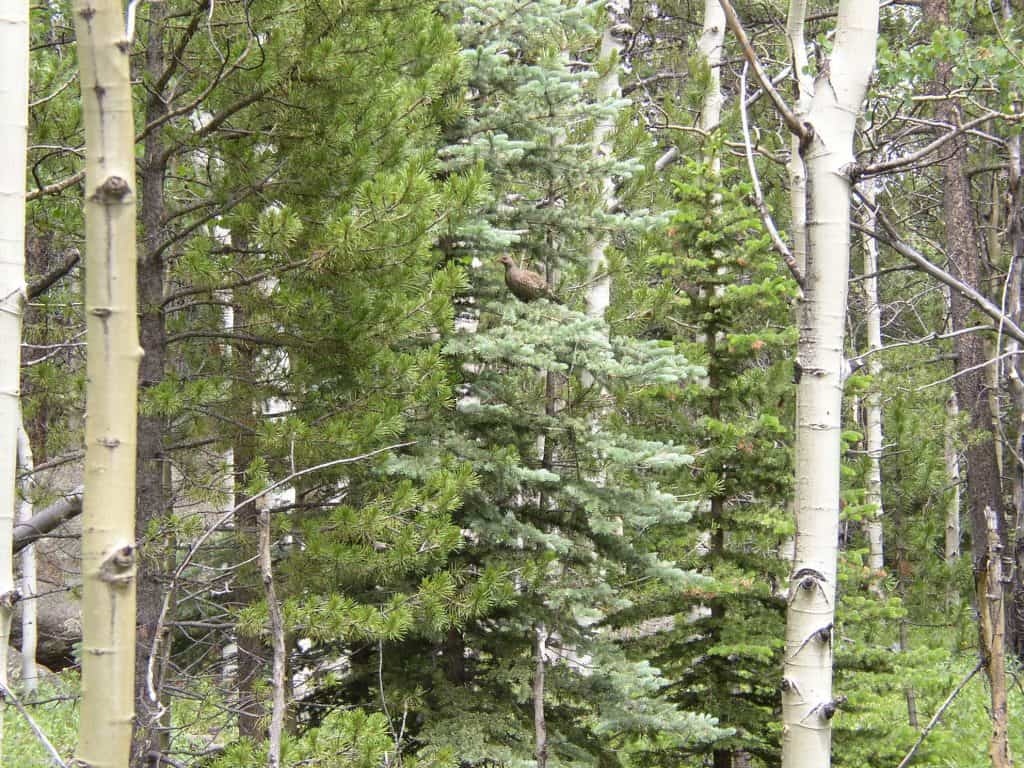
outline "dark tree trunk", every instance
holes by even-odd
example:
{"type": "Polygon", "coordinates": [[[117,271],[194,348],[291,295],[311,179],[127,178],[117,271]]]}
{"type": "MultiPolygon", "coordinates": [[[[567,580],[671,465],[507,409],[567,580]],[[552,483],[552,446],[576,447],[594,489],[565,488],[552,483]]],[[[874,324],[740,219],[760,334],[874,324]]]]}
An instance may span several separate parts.
{"type": "MultiPolygon", "coordinates": [[[[236,437],[233,451],[236,513],[234,519],[240,562],[250,561],[256,556],[259,512],[256,502],[241,504],[247,497],[244,488],[246,483],[245,472],[255,457],[253,428],[254,416],[254,394],[244,382],[251,373],[255,364],[255,350],[247,344],[234,345],[231,353],[234,357],[233,405],[237,422],[242,429],[236,437]]],[[[237,665],[238,727],[239,735],[258,742],[266,738],[267,732],[261,723],[267,713],[257,694],[261,682],[267,675],[269,663],[269,650],[260,638],[238,633],[236,638],[237,652],[237,665]]],[[[236,607],[243,607],[261,600],[262,593],[255,569],[250,566],[238,571],[238,587],[233,591],[232,600],[236,607]]],[[[238,306],[234,307],[234,327],[244,326],[246,322],[244,310],[238,306]]],[[[244,248],[244,236],[234,232],[232,238],[235,247],[244,248]]]]}
{"type": "MultiPolygon", "coordinates": [[[[164,715],[166,708],[161,691],[168,643],[168,637],[161,637],[150,680],[150,656],[154,649],[155,634],[167,583],[169,542],[164,534],[152,535],[163,528],[170,506],[168,474],[165,470],[163,450],[167,424],[162,417],[146,414],[140,409],[138,421],[136,487],[136,537],[139,547],[137,590],[137,634],[135,679],[136,717],[132,754],[132,766],[158,765],[167,744],[164,715]]],[[[166,172],[162,130],[153,130],[146,137],[140,171],[141,199],[141,245],[137,280],[140,317],[140,341],[144,354],[139,370],[140,398],[164,380],[166,360],[166,329],[162,304],[164,292],[164,264],[159,247],[164,235],[162,222],[165,211],[164,188],[166,172]]],[[[152,86],[161,79],[165,68],[164,47],[166,8],[164,2],[149,5],[149,19],[143,76],[152,86]]],[[[167,108],[160,92],[151,92],[146,102],[145,121],[149,123],[164,116],[167,108]]]]}
{"type": "MultiPolygon", "coordinates": [[[[976,601],[979,618],[979,648],[990,687],[990,718],[993,731],[989,745],[989,754],[993,768],[1009,766],[1005,669],[1005,585],[1001,577],[1003,548],[1007,540],[996,442],[997,436],[992,433],[993,415],[985,378],[986,355],[982,339],[978,334],[965,333],[955,337],[954,346],[957,357],[954,387],[961,409],[968,412],[972,439],[968,441],[966,451],[967,469],[966,473],[976,601]]],[[[961,136],[951,142],[943,162],[943,208],[946,248],[950,273],[969,285],[982,289],[983,275],[979,255],[982,251],[975,227],[971,202],[965,139],[961,136]]],[[[972,326],[970,302],[955,291],[951,293],[951,318],[954,331],[972,326]]],[[[925,0],[922,8],[929,27],[949,26],[949,0],[925,0]]],[[[959,106],[951,100],[937,101],[936,118],[952,126],[960,124],[959,106]]],[[[936,65],[935,95],[945,95],[952,69],[951,62],[939,61],[936,65]]]]}
{"type": "Polygon", "coordinates": [[[443,654],[446,674],[448,681],[456,685],[464,685],[468,680],[467,669],[465,661],[465,642],[461,632],[453,626],[448,632],[443,649],[443,654]]]}

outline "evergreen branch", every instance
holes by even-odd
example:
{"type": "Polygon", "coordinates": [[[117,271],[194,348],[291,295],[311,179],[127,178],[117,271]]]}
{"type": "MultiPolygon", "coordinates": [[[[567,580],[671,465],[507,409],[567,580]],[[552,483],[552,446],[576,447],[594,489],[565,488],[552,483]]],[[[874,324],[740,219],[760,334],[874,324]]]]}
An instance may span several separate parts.
{"type": "Polygon", "coordinates": [[[268,269],[240,279],[234,282],[211,287],[200,287],[188,288],[171,294],[164,298],[161,304],[161,308],[166,308],[174,302],[187,297],[201,294],[232,290],[259,282],[271,276],[306,266],[312,261],[312,257],[306,257],[286,264],[279,268],[268,269]]]}

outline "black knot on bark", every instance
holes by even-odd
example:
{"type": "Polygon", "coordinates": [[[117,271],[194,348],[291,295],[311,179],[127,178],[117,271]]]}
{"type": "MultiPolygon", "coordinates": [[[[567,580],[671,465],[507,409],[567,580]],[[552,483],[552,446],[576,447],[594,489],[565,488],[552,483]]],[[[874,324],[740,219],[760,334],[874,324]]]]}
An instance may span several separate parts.
{"type": "Polygon", "coordinates": [[[106,178],[100,186],[95,190],[95,198],[101,202],[106,203],[118,202],[122,200],[131,193],[131,187],[128,181],[121,177],[113,175],[106,178]]]}

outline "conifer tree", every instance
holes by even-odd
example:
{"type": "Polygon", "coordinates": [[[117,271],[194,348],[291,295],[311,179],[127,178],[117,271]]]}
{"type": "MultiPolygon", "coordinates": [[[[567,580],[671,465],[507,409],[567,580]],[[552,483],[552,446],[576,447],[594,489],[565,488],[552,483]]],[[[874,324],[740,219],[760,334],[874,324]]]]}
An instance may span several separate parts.
{"type": "MultiPolygon", "coordinates": [[[[451,171],[483,166],[493,187],[476,216],[455,222],[441,242],[452,260],[476,265],[471,319],[445,344],[445,352],[461,372],[463,396],[442,444],[479,475],[479,487],[469,495],[457,518],[467,538],[458,562],[460,568],[500,567],[513,578],[515,601],[491,619],[466,623],[438,640],[446,665],[434,675],[425,724],[417,736],[428,748],[456,744],[463,762],[545,760],[555,763],[623,760],[615,748],[645,737],[661,747],[714,734],[709,721],[686,715],[658,698],[663,683],[656,669],[630,658],[623,635],[601,628],[599,623],[632,604],[622,587],[631,580],[664,579],[677,586],[689,580],[663,560],[639,537],[640,531],[685,519],[687,510],[657,485],[664,476],[690,463],[681,446],[654,440],[616,414],[643,391],[655,397],[695,370],[668,346],[638,340],[581,311],[592,243],[607,240],[610,269],[617,269],[631,234],[650,223],[644,216],[604,212],[605,177],[622,182],[639,168],[636,161],[593,152],[592,126],[613,118],[622,102],[594,95],[587,83],[598,75],[595,45],[606,17],[601,8],[545,3],[518,10],[513,4],[451,5],[469,68],[470,111],[447,135],[454,141],[441,153],[451,171]],[[504,252],[548,278],[566,307],[545,300],[522,305],[502,288],[496,258],[504,252]]],[[[414,462],[403,462],[404,473],[436,457],[429,449],[414,462]]]]}

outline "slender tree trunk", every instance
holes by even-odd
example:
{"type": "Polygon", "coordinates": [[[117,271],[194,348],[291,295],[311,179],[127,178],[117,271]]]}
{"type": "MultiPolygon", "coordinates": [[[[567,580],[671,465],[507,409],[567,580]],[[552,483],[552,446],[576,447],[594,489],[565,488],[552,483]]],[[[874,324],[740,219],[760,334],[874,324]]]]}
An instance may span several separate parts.
{"type": "Polygon", "coordinates": [[[799,315],[796,469],[796,548],[790,585],[784,658],[782,768],[824,767],[830,764],[831,717],[837,705],[832,696],[832,642],[836,589],[840,472],[840,442],[844,356],[843,352],[850,245],[850,181],[847,170],[852,165],[854,132],[874,64],[879,5],[871,0],[841,0],[833,54],[816,81],[806,120],[814,131],[800,143],[807,174],[807,250],[804,294],[799,315]]]}
{"type": "MultiPolygon", "coordinates": [[[[806,273],[807,245],[807,183],[806,170],[800,144],[800,136],[791,135],[791,156],[787,168],[789,180],[792,252],[797,266],[801,273],[806,273]]],[[[787,19],[786,32],[792,65],[794,69],[795,95],[794,113],[801,118],[810,110],[811,97],[814,91],[814,83],[810,73],[804,31],[804,20],[807,0],[790,0],[787,19]]]]}
{"type": "MultiPolygon", "coordinates": [[[[256,693],[268,667],[267,648],[260,638],[239,633],[236,638],[237,650],[237,693],[238,729],[241,736],[260,742],[266,738],[266,729],[260,726],[266,712],[256,693]]],[[[245,490],[245,473],[255,457],[253,433],[241,432],[236,436],[233,452],[235,496],[235,504],[239,506],[233,518],[241,562],[249,560],[257,555],[259,511],[255,502],[242,503],[248,496],[245,490]]],[[[255,364],[255,350],[247,345],[237,345],[232,351],[235,375],[233,398],[237,421],[244,428],[253,429],[255,416],[255,405],[252,392],[242,383],[255,364]]],[[[250,568],[239,571],[238,584],[231,599],[240,607],[259,600],[259,592],[250,568]]],[[[242,307],[235,306],[232,320],[235,328],[246,325],[246,313],[242,307]]],[[[245,248],[244,239],[234,233],[231,240],[236,247],[245,248]]]]}
{"type": "Polygon", "coordinates": [[[134,132],[129,60],[130,42],[125,39],[125,15],[120,3],[109,0],[76,0],[73,8],[80,66],[86,145],[85,210],[86,231],[87,411],[85,430],[85,487],[82,545],[83,625],[80,734],[76,760],[93,768],[120,768],[127,764],[131,750],[134,695],[136,553],[134,531],[137,378],[140,355],[136,306],[136,244],[134,132]]]}
{"type": "MultiPolygon", "coordinates": [[[[586,313],[592,317],[603,318],[610,303],[611,280],[606,257],[608,238],[602,234],[597,237],[591,245],[588,261],[589,283],[586,300],[586,313]]],[[[618,56],[623,46],[616,34],[614,15],[609,14],[608,22],[602,35],[599,52],[599,63],[607,69],[597,83],[595,97],[600,102],[621,97],[619,78],[618,56]]],[[[611,158],[614,152],[609,140],[614,127],[614,115],[609,114],[599,120],[593,131],[592,140],[594,156],[602,159],[611,158]]],[[[609,173],[601,179],[602,206],[607,211],[614,206],[615,183],[609,173]]]]}
{"type": "MultiPolygon", "coordinates": [[[[0,147],[7,159],[0,166],[0,684],[7,685],[7,656],[13,609],[16,599],[12,542],[16,493],[18,431],[20,422],[20,346],[25,297],[25,184],[27,143],[29,40],[29,3],[25,0],[18,0],[5,4],[0,11],[0,71],[4,80],[0,87],[0,147]]],[[[0,746],[3,738],[3,728],[0,722],[0,746]]],[[[0,706],[0,720],[4,714],[0,706]]]]}
{"type": "Polygon", "coordinates": [[[286,713],[285,698],[286,652],[284,623],[281,607],[277,600],[273,574],[271,554],[271,527],[269,511],[264,508],[259,512],[259,553],[260,567],[265,597],[268,607],[270,630],[273,651],[272,672],[272,702],[268,741],[267,768],[281,768],[281,741],[286,713]]]}
{"type": "Polygon", "coordinates": [[[463,685],[469,680],[465,657],[466,645],[462,634],[459,629],[452,627],[448,631],[442,652],[445,663],[445,669],[447,680],[456,685],[463,685]]]}
{"type": "MultiPolygon", "coordinates": [[[[910,574],[911,566],[907,556],[905,518],[902,503],[897,503],[893,511],[893,528],[895,541],[894,564],[897,593],[901,599],[905,601],[907,579],[910,574]]],[[[907,706],[907,721],[909,726],[915,729],[919,727],[916,696],[916,691],[911,685],[905,684],[903,688],[907,706]]],[[[900,653],[906,653],[909,649],[909,630],[907,617],[899,618],[899,631],[898,640],[900,653]]],[[[900,487],[903,477],[898,472],[895,487],[900,487]]]]}
{"type": "MultiPolygon", "coordinates": [[[[967,468],[966,472],[976,600],[979,614],[979,643],[990,690],[990,718],[992,729],[989,745],[989,755],[993,768],[1006,768],[1012,764],[1009,752],[1005,657],[1005,608],[1002,562],[1005,528],[1001,492],[1001,480],[984,365],[987,359],[983,341],[978,335],[967,333],[954,337],[957,375],[954,384],[958,405],[968,412],[971,431],[989,436],[969,441],[966,451],[967,468]]],[[[966,146],[962,138],[954,140],[943,161],[943,210],[946,250],[952,274],[973,287],[983,285],[978,253],[979,244],[971,207],[970,183],[966,173],[966,146]]],[[[933,28],[949,26],[949,0],[925,0],[923,7],[926,22],[933,28]]],[[[954,331],[971,325],[971,304],[957,292],[951,292],[951,317],[954,331]]],[[[938,101],[936,111],[938,120],[955,125],[960,119],[957,105],[950,100],[938,101]]],[[[952,62],[940,61],[936,65],[935,94],[944,95],[952,70],[952,62]]]]}
{"type": "MultiPolygon", "coordinates": [[[[866,524],[869,547],[869,567],[876,573],[884,570],[883,515],[881,460],[883,445],[882,413],[879,377],[882,371],[880,356],[874,353],[882,347],[881,330],[881,315],[878,291],[878,252],[877,243],[873,237],[865,236],[863,240],[864,252],[863,272],[865,277],[863,282],[866,304],[867,350],[867,370],[873,380],[871,392],[867,395],[865,413],[867,452],[869,463],[865,502],[875,508],[866,524]]],[[[875,227],[874,216],[869,205],[865,225],[873,231],[875,227]]],[[[873,204],[873,189],[869,196],[873,204]]]]}
{"type": "Polygon", "coordinates": [[[534,655],[535,669],[533,683],[533,698],[535,741],[535,754],[536,768],[546,768],[548,757],[548,738],[545,714],[545,664],[547,633],[544,625],[537,625],[534,629],[534,655]]]}
{"type": "Polygon", "coordinates": [[[947,564],[953,564],[960,556],[961,527],[960,522],[960,512],[961,500],[960,487],[961,479],[959,445],[956,437],[959,412],[955,391],[947,398],[945,406],[944,437],[944,459],[947,483],[950,488],[950,496],[946,507],[945,525],[944,558],[947,564]]]}
{"type": "MultiPolygon", "coordinates": [[[[1024,451],[1024,380],[1020,368],[1020,357],[1014,357],[1009,365],[1010,386],[1017,412],[1016,450],[1010,454],[1016,458],[1013,474],[1014,504],[1013,514],[1007,517],[1012,523],[1015,550],[1012,554],[1013,597],[1008,613],[1011,647],[1017,658],[1024,662],[1024,451]]],[[[1008,207],[1007,235],[1010,251],[1010,262],[1014,270],[1010,306],[1012,316],[1019,324],[1024,317],[1024,158],[1020,133],[1015,132],[1007,139],[1008,159],[1008,185],[1007,189],[1008,207]]],[[[1004,23],[1013,23],[1013,10],[1010,0],[1003,0],[1001,10],[1004,23]]],[[[1018,113],[1024,112],[1024,100],[1017,98],[1013,109],[1018,113]]],[[[1008,344],[1008,351],[1019,349],[1019,343],[1008,344]]]]}
{"type": "MultiPolygon", "coordinates": [[[[167,734],[161,723],[169,705],[162,693],[165,659],[170,643],[153,635],[161,612],[167,580],[167,552],[171,544],[163,534],[153,538],[153,531],[164,529],[170,503],[163,448],[167,424],[161,415],[140,414],[138,427],[136,539],[140,546],[137,606],[138,645],[136,651],[136,713],[132,762],[134,766],[153,765],[158,768],[158,757],[167,750],[167,734]],[[150,656],[157,646],[162,650],[151,663],[150,656]]],[[[162,132],[158,129],[150,132],[145,139],[140,175],[142,195],[140,217],[142,245],[138,268],[138,287],[140,314],[140,340],[144,353],[140,367],[139,386],[142,394],[163,382],[166,362],[166,329],[162,304],[164,296],[164,265],[160,250],[165,210],[164,192],[166,171],[162,132]]],[[[159,81],[164,71],[164,30],[167,11],[166,2],[147,5],[148,17],[144,75],[151,86],[159,81]]],[[[168,110],[162,92],[150,92],[146,102],[146,123],[164,118],[168,110]]]]}
{"type": "MultiPolygon", "coordinates": [[[[24,691],[33,693],[37,688],[37,669],[36,660],[38,635],[37,626],[37,565],[34,544],[30,544],[21,551],[22,576],[21,581],[22,609],[21,632],[22,676],[24,691]]],[[[34,464],[30,438],[21,418],[18,428],[18,464],[25,477],[22,483],[22,497],[19,507],[18,520],[19,524],[25,524],[31,520],[34,512],[33,499],[34,482],[32,475],[34,464]]]]}

